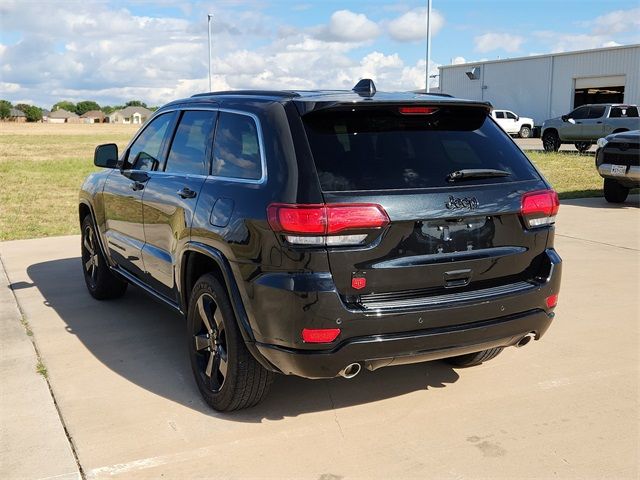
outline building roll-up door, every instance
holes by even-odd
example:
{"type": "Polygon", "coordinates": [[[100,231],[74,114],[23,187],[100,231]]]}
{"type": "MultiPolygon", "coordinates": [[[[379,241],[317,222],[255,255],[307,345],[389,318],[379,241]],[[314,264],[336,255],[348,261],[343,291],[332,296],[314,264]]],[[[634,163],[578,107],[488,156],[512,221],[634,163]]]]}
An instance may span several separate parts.
{"type": "Polygon", "coordinates": [[[576,78],[574,92],[574,108],[585,104],[604,103],[620,103],[624,102],[625,81],[626,81],[625,75],[611,75],[607,76],[591,77],[576,78]]]}

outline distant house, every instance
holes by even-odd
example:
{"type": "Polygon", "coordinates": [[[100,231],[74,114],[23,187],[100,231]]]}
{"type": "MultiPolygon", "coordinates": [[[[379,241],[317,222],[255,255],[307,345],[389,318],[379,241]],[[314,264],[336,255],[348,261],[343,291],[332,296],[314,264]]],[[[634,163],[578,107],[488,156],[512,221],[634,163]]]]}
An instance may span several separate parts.
{"type": "Polygon", "coordinates": [[[45,109],[43,109],[42,112],[42,122],[48,122],[48,119],[51,112],[49,110],[45,109]]]}
{"type": "Polygon", "coordinates": [[[105,122],[105,115],[102,111],[98,110],[92,110],[87,112],[80,116],[84,121],[86,123],[101,123],[105,122]]]}
{"type": "Polygon", "coordinates": [[[11,107],[10,111],[9,116],[6,121],[12,122],[23,123],[27,121],[25,113],[20,110],[11,107]]]}
{"type": "Polygon", "coordinates": [[[153,112],[147,108],[136,106],[130,106],[114,112],[109,115],[109,123],[138,124],[142,124],[151,116],[153,112]]]}
{"type": "Polygon", "coordinates": [[[57,109],[49,114],[48,119],[48,123],[80,123],[82,121],[78,115],[73,112],[70,112],[63,109],[57,109]]]}

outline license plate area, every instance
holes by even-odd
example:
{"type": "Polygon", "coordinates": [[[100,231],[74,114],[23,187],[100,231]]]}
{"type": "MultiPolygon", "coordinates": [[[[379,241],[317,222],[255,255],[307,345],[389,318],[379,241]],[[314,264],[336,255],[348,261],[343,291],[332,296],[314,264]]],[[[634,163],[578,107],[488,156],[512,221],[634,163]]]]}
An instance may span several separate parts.
{"type": "Polygon", "coordinates": [[[445,220],[416,222],[421,234],[421,240],[424,244],[424,253],[433,254],[451,253],[489,248],[493,246],[495,231],[494,218],[489,216],[462,218],[445,220]]]}
{"type": "Polygon", "coordinates": [[[623,165],[611,165],[611,169],[610,171],[611,175],[616,176],[625,176],[626,174],[627,166],[623,165]]]}

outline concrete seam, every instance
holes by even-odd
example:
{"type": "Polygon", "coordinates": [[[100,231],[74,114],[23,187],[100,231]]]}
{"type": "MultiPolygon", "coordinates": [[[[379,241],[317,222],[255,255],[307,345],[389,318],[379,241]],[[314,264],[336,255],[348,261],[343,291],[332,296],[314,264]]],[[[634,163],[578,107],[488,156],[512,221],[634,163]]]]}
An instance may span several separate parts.
{"type": "MultiPolygon", "coordinates": [[[[49,377],[47,375],[43,375],[52,400],[65,434],[69,443],[70,447],[80,475],[81,479],[86,479],[82,466],[80,462],[76,448],[63,417],[51,385],[49,377]]],[[[4,275],[8,282],[7,287],[10,289],[17,309],[22,318],[27,319],[15,293],[15,291],[11,285],[11,281],[1,254],[0,256],[0,267],[4,275]]],[[[45,365],[39,350],[36,344],[34,336],[30,336],[29,339],[35,351],[37,361],[41,364],[45,365]]]]}
{"type": "Polygon", "coordinates": [[[611,244],[604,242],[576,237],[568,235],[560,234],[556,234],[557,237],[561,237],[573,239],[601,245],[603,245],[612,247],[622,249],[634,251],[638,251],[640,249],[611,244]]]}

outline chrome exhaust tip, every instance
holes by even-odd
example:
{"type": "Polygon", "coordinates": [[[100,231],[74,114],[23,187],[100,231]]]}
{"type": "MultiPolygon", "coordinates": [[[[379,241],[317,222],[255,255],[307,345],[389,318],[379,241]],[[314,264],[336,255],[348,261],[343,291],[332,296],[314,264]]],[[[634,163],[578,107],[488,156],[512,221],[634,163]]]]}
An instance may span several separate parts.
{"type": "Polygon", "coordinates": [[[517,342],[515,346],[519,348],[523,347],[529,343],[530,341],[535,339],[535,333],[531,332],[524,336],[517,342]]]}
{"type": "Polygon", "coordinates": [[[343,369],[338,374],[344,378],[349,379],[353,378],[360,373],[362,366],[358,363],[353,363],[348,365],[343,369]]]}

